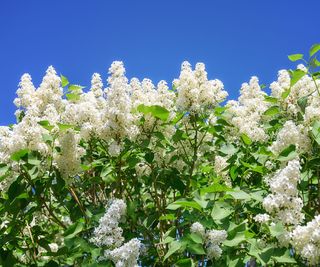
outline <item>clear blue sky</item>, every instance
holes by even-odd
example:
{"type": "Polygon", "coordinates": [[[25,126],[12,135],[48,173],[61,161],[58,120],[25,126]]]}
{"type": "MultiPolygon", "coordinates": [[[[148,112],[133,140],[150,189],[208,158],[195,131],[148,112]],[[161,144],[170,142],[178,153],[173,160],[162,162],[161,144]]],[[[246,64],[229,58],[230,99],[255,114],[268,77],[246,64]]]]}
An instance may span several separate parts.
{"type": "Polygon", "coordinates": [[[258,75],[261,83],[268,84],[275,80],[278,69],[294,67],[287,59],[288,54],[300,52],[306,53],[312,44],[320,42],[319,0],[271,0],[267,1],[249,0],[197,0],[192,1],[186,0],[116,0],[112,1],[102,0],[56,0],[52,1],[34,0],[23,1],[13,0],[1,0],[0,9],[0,84],[1,88],[0,107],[0,126],[15,122],[13,101],[20,77],[25,71],[31,74],[36,85],[38,85],[47,67],[52,64],[59,74],[65,74],[71,82],[89,86],[92,73],[99,72],[106,78],[107,69],[113,60],[121,60],[125,63],[128,77],[151,78],[155,82],[164,79],[170,82],[179,74],[180,65],[183,60],[188,60],[193,64],[200,61],[206,64],[209,77],[222,79],[231,98],[236,98],[241,84],[246,81],[253,75],[258,75]]]}

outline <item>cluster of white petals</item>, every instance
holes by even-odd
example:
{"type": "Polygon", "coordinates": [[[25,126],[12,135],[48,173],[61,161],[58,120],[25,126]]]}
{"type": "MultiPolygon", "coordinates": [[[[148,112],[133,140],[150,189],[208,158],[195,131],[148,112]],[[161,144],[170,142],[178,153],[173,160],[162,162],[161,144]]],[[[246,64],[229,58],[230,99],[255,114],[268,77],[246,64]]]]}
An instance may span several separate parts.
{"type": "Polygon", "coordinates": [[[232,186],[231,180],[228,173],[227,166],[229,166],[228,162],[227,161],[227,157],[223,157],[218,155],[215,156],[214,165],[214,169],[217,175],[221,177],[224,181],[227,186],[232,186]]]}
{"type": "Polygon", "coordinates": [[[94,228],[93,237],[89,240],[97,246],[117,247],[121,246],[124,240],[122,236],[123,229],[119,227],[119,223],[121,216],[125,215],[126,209],[126,205],[124,201],[120,199],[114,199],[111,204],[107,209],[105,214],[100,218],[98,227],[94,228]]]}
{"type": "Polygon", "coordinates": [[[112,260],[114,263],[116,267],[138,267],[137,261],[140,253],[141,243],[137,238],[134,238],[129,241],[121,246],[111,251],[110,250],[106,250],[104,254],[106,258],[112,260]]]}
{"type": "Polygon", "coordinates": [[[54,158],[57,165],[63,177],[67,180],[71,176],[75,175],[81,171],[80,165],[81,163],[81,158],[85,153],[85,149],[78,145],[80,136],[72,131],[68,131],[62,134],[58,139],[58,141],[60,148],[60,153],[55,153],[54,158]]]}
{"type": "Polygon", "coordinates": [[[285,123],[279,132],[278,132],[276,141],[274,141],[270,147],[270,149],[273,153],[277,155],[290,145],[295,145],[297,150],[301,152],[307,152],[309,149],[311,144],[310,140],[308,136],[308,129],[302,125],[297,125],[291,120],[289,120],[285,122],[285,123]]]}
{"type": "Polygon", "coordinates": [[[274,176],[267,180],[271,193],[264,198],[263,202],[263,206],[266,211],[270,214],[273,220],[277,222],[281,222],[285,225],[297,225],[304,220],[304,214],[302,213],[303,203],[302,199],[299,197],[298,192],[297,186],[300,180],[300,169],[301,167],[298,159],[296,159],[288,162],[287,166],[277,171],[274,176]]]}
{"type": "Polygon", "coordinates": [[[89,240],[94,244],[99,247],[104,247],[108,248],[104,252],[104,257],[113,261],[116,267],[133,267],[138,266],[137,262],[139,255],[141,246],[141,242],[136,238],[132,239],[123,245],[124,239],[122,235],[123,231],[121,227],[119,227],[119,222],[121,218],[126,212],[126,204],[123,200],[119,199],[113,199],[110,205],[107,209],[105,214],[100,218],[98,227],[94,228],[93,237],[89,240]]]}
{"type": "Polygon", "coordinates": [[[317,215],[313,220],[309,222],[304,226],[298,226],[292,231],[291,236],[291,243],[296,252],[301,255],[301,257],[307,260],[309,264],[313,266],[320,262],[320,215],[317,215]]]}
{"type": "Polygon", "coordinates": [[[207,255],[209,259],[217,259],[221,257],[222,253],[221,244],[226,240],[227,236],[227,232],[224,230],[214,230],[216,229],[210,230],[205,230],[204,226],[200,223],[196,222],[192,224],[190,229],[191,233],[194,233],[199,235],[204,239],[207,255]]]}
{"type": "MultiPolygon", "coordinates": [[[[279,101],[283,109],[287,111],[291,115],[296,116],[300,109],[297,101],[303,97],[311,95],[316,92],[316,87],[315,83],[311,77],[307,75],[305,75],[296,83],[291,87],[290,86],[291,80],[289,72],[286,70],[280,70],[278,73],[278,80],[274,82],[270,85],[271,91],[271,96],[276,97],[279,101]],[[290,89],[288,96],[285,98],[281,97],[290,89]]],[[[297,68],[302,71],[306,72],[306,69],[304,65],[300,64],[297,68]]]]}
{"type": "Polygon", "coordinates": [[[269,106],[268,102],[264,101],[264,97],[266,93],[262,91],[260,87],[258,78],[254,76],[250,80],[249,84],[247,83],[243,83],[240,92],[240,96],[238,101],[228,101],[227,106],[228,110],[231,114],[231,123],[239,129],[238,134],[246,134],[251,140],[256,141],[266,141],[268,137],[263,127],[262,121],[262,117],[263,113],[267,110],[269,106]]]}
{"type": "Polygon", "coordinates": [[[208,80],[206,71],[204,63],[197,63],[195,69],[193,71],[189,62],[186,61],[182,63],[181,71],[179,79],[174,80],[174,85],[176,88],[178,93],[176,106],[177,105],[178,109],[185,110],[192,112],[199,112],[204,108],[210,106],[215,106],[226,98],[228,94],[224,89],[223,83],[219,80],[208,80]]]}

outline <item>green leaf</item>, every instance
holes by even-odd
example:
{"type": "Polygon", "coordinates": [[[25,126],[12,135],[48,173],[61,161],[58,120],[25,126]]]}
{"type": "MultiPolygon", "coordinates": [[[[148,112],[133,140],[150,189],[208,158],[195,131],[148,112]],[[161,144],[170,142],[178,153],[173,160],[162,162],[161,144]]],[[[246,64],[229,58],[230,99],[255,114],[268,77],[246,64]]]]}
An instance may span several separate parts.
{"type": "Polygon", "coordinates": [[[60,131],[63,131],[74,128],[74,126],[73,125],[65,124],[57,123],[58,126],[60,131]]]}
{"type": "Polygon", "coordinates": [[[181,259],[176,262],[174,266],[177,267],[193,267],[195,266],[191,259],[189,258],[184,258],[186,259],[181,259]]]}
{"type": "Polygon", "coordinates": [[[291,88],[286,89],[281,95],[281,98],[284,99],[286,99],[290,93],[291,92],[291,88]]]}
{"type": "Polygon", "coordinates": [[[231,192],[228,192],[228,194],[232,196],[234,199],[239,200],[250,200],[252,197],[247,193],[242,190],[238,189],[235,190],[231,192]]]}
{"type": "Polygon", "coordinates": [[[51,125],[50,124],[48,120],[43,120],[41,121],[40,121],[37,123],[47,130],[50,131],[55,127],[51,125]]]}
{"type": "Polygon", "coordinates": [[[320,50],[320,44],[315,44],[310,48],[309,53],[310,57],[311,57],[320,50]]]}
{"type": "Polygon", "coordinates": [[[71,91],[80,91],[86,87],[78,85],[77,85],[71,84],[73,85],[69,85],[68,90],[71,91]]]}
{"type": "Polygon", "coordinates": [[[223,242],[224,245],[230,247],[234,247],[238,246],[241,242],[247,241],[246,240],[245,232],[237,232],[235,236],[231,239],[230,240],[228,239],[223,242]]]}
{"type": "Polygon", "coordinates": [[[314,138],[314,139],[320,146],[320,121],[316,121],[316,123],[315,121],[312,127],[312,134],[314,138]]]}
{"type": "Polygon", "coordinates": [[[278,103],[278,99],[276,98],[265,95],[264,94],[265,101],[271,103],[275,104],[278,103]]]}
{"type": "Polygon", "coordinates": [[[175,220],[177,217],[173,214],[165,214],[167,215],[163,215],[159,217],[159,220],[175,220]]]}
{"type": "Polygon", "coordinates": [[[239,149],[235,147],[231,144],[227,144],[223,145],[220,149],[220,153],[221,152],[226,155],[231,155],[235,154],[238,150],[239,149]]]}
{"type": "Polygon", "coordinates": [[[192,241],[198,244],[202,244],[203,243],[203,239],[200,235],[195,233],[191,233],[189,236],[192,241]]]}
{"type": "Polygon", "coordinates": [[[290,61],[294,62],[303,58],[303,54],[291,54],[293,55],[289,55],[288,57],[290,61]]]}
{"type": "Polygon", "coordinates": [[[151,113],[151,115],[163,121],[165,121],[168,119],[169,115],[170,114],[168,110],[158,105],[148,106],[142,104],[137,107],[137,110],[145,115],[151,113]]]}
{"type": "Polygon", "coordinates": [[[247,135],[243,133],[242,135],[241,133],[241,138],[243,142],[247,145],[251,145],[252,143],[252,141],[247,135]]]}
{"type": "Polygon", "coordinates": [[[64,76],[62,75],[60,75],[61,81],[61,86],[64,87],[68,85],[69,83],[68,79],[64,76]]]}
{"type": "Polygon", "coordinates": [[[206,253],[203,248],[202,244],[190,244],[188,245],[188,249],[192,254],[199,255],[205,255],[206,253]]]}
{"type": "Polygon", "coordinates": [[[228,186],[216,183],[208,187],[202,188],[201,191],[202,194],[206,193],[210,193],[223,192],[230,191],[233,189],[229,187],[228,186]]]}
{"type": "Polygon", "coordinates": [[[285,231],[284,226],[280,223],[279,223],[269,226],[270,234],[274,237],[276,237],[284,233],[285,231]]]}
{"type": "Polygon", "coordinates": [[[10,168],[9,166],[4,164],[0,164],[0,177],[4,176],[10,168]]]}
{"type": "Polygon", "coordinates": [[[11,156],[11,160],[16,161],[18,161],[29,153],[29,150],[27,149],[22,149],[18,151],[13,153],[11,156]]]}
{"type": "Polygon", "coordinates": [[[76,101],[80,100],[80,95],[79,94],[69,93],[67,95],[66,93],[66,98],[70,101],[76,101]]]}
{"type": "Polygon", "coordinates": [[[202,208],[197,202],[193,201],[189,201],[181,199],[182,200],[178,200],[172,203],[167,206],[167,209],[171,210],[175,210],[182,207],[185,208],[189,207],[190,208],[194,208],[200,211],[202,211],[202,208]]]}
{"type": "Polygon", "coordinates": [[[306,96],[299,98],[297,101],[297,102],[300,108],[303,113],[305,112],[305,109],[307,105],[308,100],[308,96],[306,96]]]}
{"type": "Polygon", "coordinates": [[[313,68],[320,67],[320,63],[317,59],[317,57],[316,59],[315,57],[311,59],[310,64],[313,68]]]}
{"type": "Polygon", "coordinates": [[[307,74],[303,71],[299,69],[296,70],[292,71],[291,70],[290,77],[291,75],[290,87],[294,86],[302,77],[306,75],[307,74]]]}
{"type": "Polygon", "coordinates": [[[275,254],[276,254],[273,258],[276,262],[281,263],[297,263],[295,259],[290,255],[290,250],[288,249],[279,249],[281,250],[277,250],[275,254]]]}
{"type": "Polygon", "coordinates": [[[291,145],[284,149],[279,155],[277,159],[277,160],[282,161],[288,161],[293,159],[299,154],[296,152],[296,148],[295,145],[291,144],[291,145]]]}
{"type": "Polygon", "coordinates": [[[66,230],[64,234],[65,238],[66,239],[70,239],[74,237],[81,232],[84,228],[84,223],[83,221],[79,221],[73,224],[66,230]]]}
{"type": "Polygon", "coordinates": [[[219,221],[227,217],[232,213],[233,213],[233,210],[231,206],[225,202],[215,202],[215,203],[212,210],[211,215],[211,216],[214,221],[219,221]]]}
{"type": "Polygon", "coordinates": [[[273,116],[279,113],[280,112],[280,108],[277,106],[273,106],[269,108],[263,113],[263,114],[267,116],[273,116]]]}
{"type": "Polygon", "coordinates": [[[263,166],[255,165],[257,164],[252,165],[243,161],[241,161],[242,165],[248,168],[249,170],[263,174],[264,173],[263,168],[263,166]]]}
{"type": "Polygon", "coordinates": [[[174,241],[169,244],[169,249],[165,256],[163,261],[166,261],[167,257],[168,259],[169,257],[180,249],[182,245],[181,242],[177,241],[174,241]]]}

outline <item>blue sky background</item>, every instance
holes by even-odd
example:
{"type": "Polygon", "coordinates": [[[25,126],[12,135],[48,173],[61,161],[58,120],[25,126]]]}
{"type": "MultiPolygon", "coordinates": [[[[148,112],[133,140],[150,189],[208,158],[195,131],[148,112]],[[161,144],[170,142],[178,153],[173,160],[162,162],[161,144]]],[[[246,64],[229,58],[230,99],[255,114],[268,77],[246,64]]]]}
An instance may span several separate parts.
{"type": "Polygon", "coordinates": [[[194,64],[199,61],[206,63],[209,78],[218,78],[222,80],[232,99],[237,97],[240,86],[253,75],[257,75],[261,83],[269,84],[276,79],[277,71],[283,68],[291,68],[295,66],[286,58],[288,54],[301,52],[306,54],[313,43],[320,43],[319,0],[271,0],[267,1],[247,0],[205,0],[163,0],[159,1],[145,0],[119,0],[115,1],[99,0],[75,0],[35,1],[1,0],[0,11],[0,125],[4,125],[15,122],[13,101],[21,75],[26,72],[30,73],[36,86],[40,83],[47,67],[52,64],[59,74],[64,74],[73,83],[89,86],[92,73],[99,72],[106,79],[107,70],[113,60],[124,60],[128,77],[151,78],[155,83],[164,78],[170,83],[179,73],[181,62],[187,60],[194,64]]]}

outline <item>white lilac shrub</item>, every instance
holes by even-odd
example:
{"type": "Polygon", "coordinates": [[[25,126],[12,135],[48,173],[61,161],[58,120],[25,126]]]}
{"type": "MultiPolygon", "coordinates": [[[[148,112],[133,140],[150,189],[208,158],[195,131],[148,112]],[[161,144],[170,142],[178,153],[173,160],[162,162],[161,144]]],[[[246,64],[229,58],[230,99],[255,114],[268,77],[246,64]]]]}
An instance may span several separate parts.
{"type": "Polygon", "coordinates": [[[209,78],[203,63],[197,63],[194,68],[187,62],[182,63],[180,75],[171,85],[165,81],[154,83],[149,79],[126,78],[124,64],[118,60],[112,63],[106,83],[99,73],[93,73],[89,89],[71,82],[66,76],[58,75],[53,67],[49,67],[39,87],[35,86],[29,74],[24,74],[19,84],[15,101],[17,123],[0,128],[0,266],[112,266],[123,267],[148,266],[318,266],[320,262],[320,81],[319,62],[316,58],[320,48],[318,43],[310,49],[308,59],[299,54],[289,56],[290,61],[302,61],[295,70],[279,70],[277,81],[270,84],[270,95],[255,76],[241,86],[239,99],[225,101],[228,95],[221,80],[209,78]]]}

